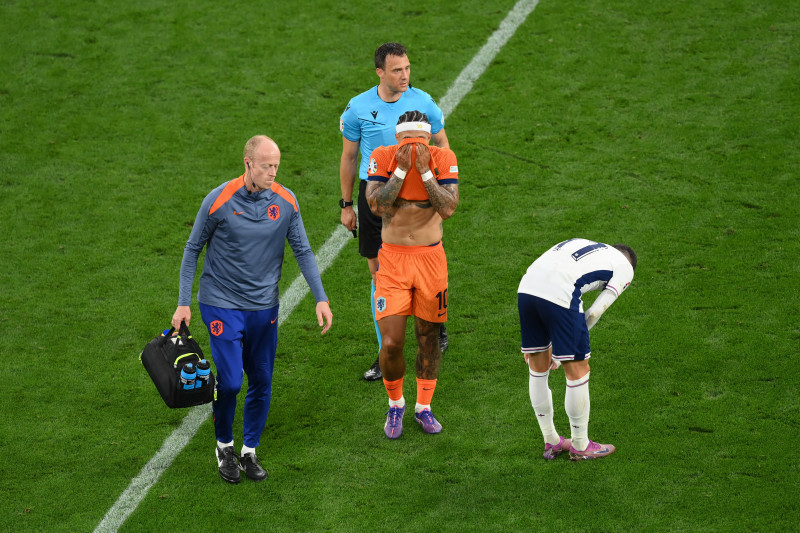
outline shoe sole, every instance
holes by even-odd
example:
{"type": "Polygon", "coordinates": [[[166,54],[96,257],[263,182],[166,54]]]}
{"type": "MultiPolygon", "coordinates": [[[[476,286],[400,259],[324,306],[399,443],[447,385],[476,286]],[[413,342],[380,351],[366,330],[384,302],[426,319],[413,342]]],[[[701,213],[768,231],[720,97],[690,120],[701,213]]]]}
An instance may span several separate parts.
{"type": "Polygon", "coordinates": [[[577,454],[570,451],[569,457],[571,461],[575,462],[583,460],[589,460],[603,458],[608,456],[612,454],[616,450],[613,450],[606,453],[581,454],[577,454]]]}
{"type": "Polygon", "coordinates": [[[442,428],[440,427],[431,431],[427,430],[425,427],[424,423],[415,417],[415,421],[420,425],[423,431],[427,434],[439,434],[442,430],[442,428]]]}
{"type": "Polygon", "coordinates": [[[260,482],[265,480],[268,479],[269,475],[268,474],[263,477],[257,478],[258,477],[253,477],[247,474],[245,470],[245,474],[247,478],[255,482],[260,482]]]}
{"type": "Polygon", "coordinates": [[[247,469],[240,464],[239,467],[240,471],[244,473],[245,477],[255,482],[259,482],[268,479],[269,475],[267,471],[265,469],[265,473],[264,477],[254,477],[250,475],[247,471],[247,469]]]}
{"type": "Polygon", "coordinates": [[[229,478],[224,475],[221,471],[219,471],[220,477],[225,481],[231,484],[237,484],[241,481],[241,477],[237,478],[229,478]]]}
{"type": "Polygon", "coordinates": [[[567,450],[563,450],[555,452],[551,450],[552,451],[544,452],[543,456],[545,460],[553,460],[557,458],[563,453],[567,450]]]}

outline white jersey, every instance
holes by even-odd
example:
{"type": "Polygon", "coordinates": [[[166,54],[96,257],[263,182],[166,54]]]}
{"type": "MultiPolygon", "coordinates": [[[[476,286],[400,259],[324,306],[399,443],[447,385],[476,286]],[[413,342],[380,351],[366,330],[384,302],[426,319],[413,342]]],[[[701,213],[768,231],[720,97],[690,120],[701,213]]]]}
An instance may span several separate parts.
{"type": "Polygon", "coordinates": [[[613,291],[617,298],[629,285],[635,273],[625,254],[609,245],[581,238],[575,238],[560,243],[543,254],[530,265],[520,283],[518,292],[535,296],[572,310],[583,312],[582,296],[585,292],[607,288],[613,291]]]}

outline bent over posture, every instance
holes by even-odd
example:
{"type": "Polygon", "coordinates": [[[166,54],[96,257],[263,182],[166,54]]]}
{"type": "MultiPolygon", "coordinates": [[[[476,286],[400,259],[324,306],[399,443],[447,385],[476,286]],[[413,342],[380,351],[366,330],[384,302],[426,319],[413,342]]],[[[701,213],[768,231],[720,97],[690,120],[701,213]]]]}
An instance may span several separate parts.
{"type": "Polygon", "coordinates": [[[453,215],[459,200],[458,185],[458,169],[455,154],[449,149],[429,146],[431,127],[426,115],[418,111],[409,111],[399,117],[396,128],[397,145],[378,147],[371,154],[368,171],[367,197],[371,210],[382,218],[382,246],[378,253],[379,267],[376,274],[375,311],[383,341],[379,358],[384,383],[389,396],[389,409],[384,429],[386,436],[392,440],[402,435],[402,421],[405,410],[403,382],[406,367],[403,353],[408,315],[415,315],[415,332],[418,346],[416,361],[417,395],[415,419],[426,433],[440,433],[442,426],[433,415],[430,406],[438,378],[441,356],[439,341],[440,326],[447,320],[447,297],[448,281],[447,262],[442,242],[442,221],[453,215]]]}
{"type": "Polygon", "coordinates": [[[529,366],[529,394],[545,443],[544,459],[553,459],[566,450],[573,461],[604,457],[616,451],[613,445],[596,443],[588,439],[590,356],[590,342],[589,331],[604,312],[629,285],[633,277],[637,259],[635,252],[628,246],[621,244],[609,245],[584,239],[575,238],[560,243],[543,254],[529,266],[519,285],[518,300],[523,355],[529,366]],[[560,437],[554,426],[552,396],[548,383],[550,368],[556,369],[563,363],[566,379],[565,410],[569,418],[571,429],[571,440],[560,437]],[[586,291],[603,290],[584,316],[582,296],[586,291]]]}

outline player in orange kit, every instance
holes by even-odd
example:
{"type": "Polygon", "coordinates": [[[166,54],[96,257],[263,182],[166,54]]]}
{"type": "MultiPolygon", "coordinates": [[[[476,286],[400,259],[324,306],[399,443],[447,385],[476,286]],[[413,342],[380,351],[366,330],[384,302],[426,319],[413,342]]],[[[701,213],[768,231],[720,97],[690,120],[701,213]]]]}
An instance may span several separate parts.
{"type": "Polygon", "coordinates": [[[402,435],[402,421],[405,410],[403,382],[406,367],[403,352],[408,315],[414,315],[418,347],[416,361],[417,395],[415,419],[426,433],[440,433],[442,426],[431,413],[430,404],[437,382],[441,358],[438,331],[447,318],[447,299],[448,279],[447,262],[442,242],[442,221],[452,216],[459,202],[457,160],[452,150],[427,145],[431,138],[431,127],[426,114],[411,110],[399,118],[396,128],[397,145],[377,147],[371,154],[368,170],[367,200],[372,211],[382,218],[382,246],[378,253],[379,268],[376,274],[375,311],[383,342],[379,357],[383,380],[389,396],[389,409],[384,429],[386,436],[392,440],[402,435]]]}

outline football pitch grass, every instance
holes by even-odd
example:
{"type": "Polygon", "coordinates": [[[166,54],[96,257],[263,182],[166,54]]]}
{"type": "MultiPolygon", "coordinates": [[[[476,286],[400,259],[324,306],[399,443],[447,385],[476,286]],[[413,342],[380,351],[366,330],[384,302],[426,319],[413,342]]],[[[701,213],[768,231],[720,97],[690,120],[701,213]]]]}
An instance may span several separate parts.
{"type": "MultiPolygon", "coordinates": [[[[541,1],[448,118],[447,135],[459,160],[461,205],[444,227],[450,274],[448,329],[451,337],[432,406],[445,431],[428,437],[406,416],[406,433],[396,442],[382,435],[386,398],[382,385],[360,379],[375,357],[366,266],[351,239],[322,276],[335,318],[332,330],[321,338],[308,296],[281,325],[271,411],[258,453],[271,478],[263,483],[226,484],[217,475],[210,418],[177,456],[119,530],[282,531],[762,531],[796,529],[800,475],[793,448],[798,435],[798,353],[800,107],[799,6],[789,2],[541,1]],[[527,394],[527,372],[519,351],[516,287],[528,264],[552,244],[577,236],[632,245],[640,257],[634,282],[592,330],[591,438],[619,448],[608,459],[578,463],[542,460],[542,441],[527,394]]],[[[370,57],[379,43],[396,39],[409,47],[413,83],[440,99],[516,3],[512,2],[432,2],[414,4],[295,2],[278,5],[143,2],[1,3],[0,11],[0,322],[0,531],[92,531],[188,412],[165,408],[137,357],[141,349],[168,322],[175,308],[180,257],[201,200],[212,188],[241,174],[241,149],[249,136],[264,132],[277,140],[283,155],[278,181],[296,192],[312,246],[317,251],[338,226],[339,115],[350,98],[376,83],[370,57]]],[[[559,432],[569,433],[563,409],[564,379],[560,370],[550,376],[559,432]]],[[[406,399],[414,400],[412,333],[408,329],[406,399]]],[[[285,292],[299,271],[288,250],[281,287],[285,292]]],[[[195,303],[192,331],[205,348],[209,342],[195,303]]]]}

